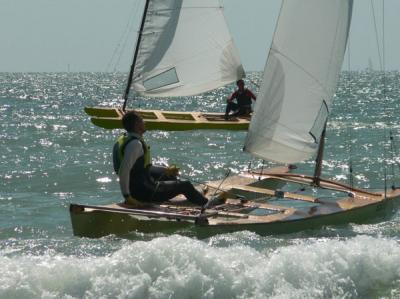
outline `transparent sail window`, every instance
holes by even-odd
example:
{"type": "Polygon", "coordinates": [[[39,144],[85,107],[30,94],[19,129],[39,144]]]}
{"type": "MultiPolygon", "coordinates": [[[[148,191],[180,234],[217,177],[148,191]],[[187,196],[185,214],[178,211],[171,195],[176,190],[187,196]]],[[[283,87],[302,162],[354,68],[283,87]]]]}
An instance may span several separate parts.
{"type": "Polygon", "coordinates": [[[315,143],[318,143],[326,122],[329,112],[326,102],[323,100],[321,107],[313,125],[309,133],[313,138],[315,143]]]}
{"type": "Polygon", "coordinates": [[[172,68],[157,75],[147,79],[143,82],[144,86],[145,87],[147,91],[152,90],[169,85],[174,84],[179,82],[179,80],[175,68],[172,68]]]}

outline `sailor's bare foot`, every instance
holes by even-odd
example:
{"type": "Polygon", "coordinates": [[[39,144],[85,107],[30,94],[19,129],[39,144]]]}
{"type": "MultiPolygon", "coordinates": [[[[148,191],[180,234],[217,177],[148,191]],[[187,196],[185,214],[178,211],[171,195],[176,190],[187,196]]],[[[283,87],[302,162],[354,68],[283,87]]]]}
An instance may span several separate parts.
{"type": "Polygon", "coordinates": [[[146,207],[146,204],[142,202],[141,202],[134,198],[130,196],[126,198],[124,202],[125,205],[129,206],[129,208],[141,208],[146,207]]]}
{"type": "Polygon", "coordinates": [[[202,187],[203,196],[204,195],[206,195],[208,193],[209,189],[210,188],[206,185],[202,187]]]}
{"type": "Polygon", "coordinates": [[[205,209],[211,208],[211,207],[223,204],[225,203],[227,198],[228,198],[228,193],[224,191],[223,191],[218,194],[214,196],[211,196],[208,201],[203,207],[205,209]]]}
{"type": "Polygon", "coordinates": [[[226,200],[229,196],[229,193],[225,191],[222,191],[220,192],[214,196],[213,197],[213,198],[217,198],[222,200],[226,200]]]}

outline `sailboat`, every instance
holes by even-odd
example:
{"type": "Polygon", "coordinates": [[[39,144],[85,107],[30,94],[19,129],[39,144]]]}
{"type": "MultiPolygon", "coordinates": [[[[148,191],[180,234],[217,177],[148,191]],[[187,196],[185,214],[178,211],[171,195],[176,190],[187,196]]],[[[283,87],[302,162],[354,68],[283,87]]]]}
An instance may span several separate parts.
{"type": "MultiPolygon", "coordinates": [[[[121,118],[127,109],[127,103],[132,88],[136,95],[149,98],[170,97],[185,97],[204,93],[226,85],[245,77],[245,73],[241,64],[238,52],[226,24],[220,0],[146,0],[144,10],[133,59],[123,97],[124,101],[122,107],[115,108],[97,107],[86,107],[85,112],[91,116],[92,123],[106,129],[122,128],[121,118]]],[[[223,113],[184,112],[134,109],[144,118],[148,130],[172,130],[217,129],[244,130],[248,128],[250,116],[240,117],[235,117],[225,120],[223,113]]]]}
{"type": "Polygon", "coordinates": [[[265,68],[260,92],[245,143],[245,150],[254,156],[288,164],[306,160],[317,154],[314,175],[297,174],[285,167],[266,171],[251,171],[219,181],[208,183],[210,190],[220,192],[217,202],[205,208],[193,207],[178,199],[150,209],[130,209],[122,204],[102,206],[70,205],[70,212],[74,234],[80,236],[97,237],[109,234],[126,234],[133,231],[145,232],[184,233],[202,237],[241,230],[249,230],[262,235],[288,233],[330,225],[365,222],[392,214],[400,201],[400,190],[395,188],[372,192],[321,177],[324,140],[329,112],[344,57],[351,20],[353,0],[291,0],[283,2],[265,68]]]}

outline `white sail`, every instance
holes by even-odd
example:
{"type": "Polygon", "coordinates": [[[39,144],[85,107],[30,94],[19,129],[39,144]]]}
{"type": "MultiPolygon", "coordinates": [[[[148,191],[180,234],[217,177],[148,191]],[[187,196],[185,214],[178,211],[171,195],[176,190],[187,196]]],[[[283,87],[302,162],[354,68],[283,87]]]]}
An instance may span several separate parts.
{"type": "Polygon", "coordinates": [[[236,48],[227,27],[220,2],[216,0],[150,0],[146,16],[133,76],[133,88],[139,95],[154,96],[185,96],[197,94],[217,88],[233,82],[238,79],[244,77],[244,71],[236,48]]]}
{"type": "Polygon", "coordinates": [[[334,94],[345,51],[351,20],[353,0],[290,0],[283,1],[280,14],[272,44],[264,71],[263,80],[257,100],[246,141],[245,150],[257,157],[284,163],[292,163],[304,160],[313,155],[318,147],[321,135],[328,116],[332,98],[334,94]]]}

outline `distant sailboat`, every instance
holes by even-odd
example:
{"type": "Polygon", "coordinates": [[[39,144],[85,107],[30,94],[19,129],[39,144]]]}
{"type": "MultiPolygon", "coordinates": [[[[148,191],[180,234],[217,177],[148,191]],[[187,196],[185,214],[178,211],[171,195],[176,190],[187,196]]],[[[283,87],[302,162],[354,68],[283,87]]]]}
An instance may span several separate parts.
{"type": "MultiPolygon", "coordinates": [[[[92,122],[98,126],[110,129],[122,127],[121,117],[126,109],[128,99],[132,88],[137,95],[154,98],[163,97],[183,97],[203,93],[231,83],[245,76],[238,53],[226,24],[221,5],[219,0],[147,0],[144,7],[144,11],[135,49],[134,56],[123,98],[124,102],[121,109],[114,108],[88,107],[84,109],[92,118],[92,122]]],[[[179,112],[148,110],[138,110],[145,119],[147,129],[179,130],[202,129],[247,129],[250,118],[235,119],[226,122],[222,114],[193,112],[179,112]]]]}
{"type": "Polygon", "coordinates": [[[372,192],[331,180],[321,178],[322,161],[326,124],[344,56],[351,21],[353,0],[290,0],[283,2],[274,37],[265,68],[261,87],[245,144],[245,150],[255,157],[286,163],[292,163],[305,160],[317,153],[316,165],[314,175],[288,173],[286,169],[250,172],[209,183],[210,190],[223,190],[221,202],[203,209],[171,202],[149,209],[131,209],[121,204],[102,206],[70,205],[71,220],[75,235],[97,237],[112,233],[123,234],[131,231],[152,232],[190,232],[200,237],[240,230],[249,230],[261,234],[289,233],[329,225],[369,221],[378,216],[385,216],[393,212],[400,201],[400,189],[393,188],[379,192],[372,192]],[[295,192],[286,191],[282,186],[295,187],[295,192]],[[325,192],[331,191],[331,196],[320,196],[322,188],[325,192]]]}

